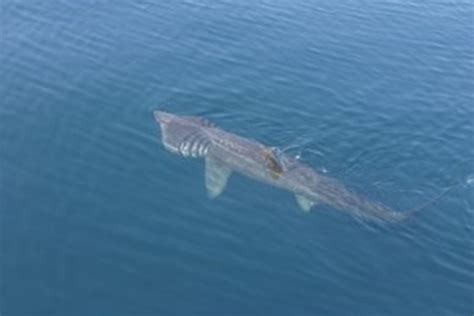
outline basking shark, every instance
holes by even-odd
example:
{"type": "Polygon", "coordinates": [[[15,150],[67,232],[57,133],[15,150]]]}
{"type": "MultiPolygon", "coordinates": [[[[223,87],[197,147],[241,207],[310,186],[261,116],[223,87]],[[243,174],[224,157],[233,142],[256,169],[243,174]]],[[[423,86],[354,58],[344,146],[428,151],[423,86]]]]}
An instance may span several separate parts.
{"type": "Polygon", "coordinates": [[[208,194],[211,199],[218,197],[223,191],[232,173],[236,172],[257,180],[294,193],[298,204],[306,213],[318,205],[325,205],[351,214],[364,219],[380,222],[397,223],[409,217],[413,212],[398,212],[378,202],[370,200],[344,186],[337,180],[317,172],[313,169],[287,154],[273,147],[269,147],[256,141],[227,132],[205,119],[200,117],[180,116],[161,111],[154,111],[154,117],[160,126],[162,142],[165,148],[173,153],[186,157],[199,158],[205,158],[205,184],[208,194]]]}

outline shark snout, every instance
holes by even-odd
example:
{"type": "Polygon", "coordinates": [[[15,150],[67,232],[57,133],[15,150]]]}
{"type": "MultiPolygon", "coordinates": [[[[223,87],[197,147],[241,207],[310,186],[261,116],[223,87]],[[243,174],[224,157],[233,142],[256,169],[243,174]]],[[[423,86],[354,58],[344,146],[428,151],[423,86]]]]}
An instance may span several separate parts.
{"type": "Polygon", "coordinates": [[[161,125],[170,123],[175,117],[175,115],[163,111],[159,111],[157,110],[153,112],[155,119],[161,125]]]}

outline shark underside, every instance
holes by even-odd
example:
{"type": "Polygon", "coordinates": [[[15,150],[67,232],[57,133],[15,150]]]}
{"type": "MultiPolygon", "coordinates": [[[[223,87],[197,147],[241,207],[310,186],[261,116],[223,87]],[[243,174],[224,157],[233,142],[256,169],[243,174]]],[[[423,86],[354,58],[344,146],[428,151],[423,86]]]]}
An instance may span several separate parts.
{"type": "Polygon", "coordinates": [[[316,205],[326,205],[338,210],[372,221],[395,223],[406,219],[413,212],[397,212],[381,203],[370,200],[347,188],[338,181],[315,171],[315,170],[276,148],[266,146],[256,141],[239,136],[225,131],[206,120],[198,117],[180,116],[161,111],[154,111],[154,116],[161,129],[161,138],[164,146],[167,150],[185,157],[205,158],[205,185],[210,198],[215,198],[222,193],[232,173],[237,172],[254,179],[294,193],[298,204],[303,210],[307,212],[316,205]]]}

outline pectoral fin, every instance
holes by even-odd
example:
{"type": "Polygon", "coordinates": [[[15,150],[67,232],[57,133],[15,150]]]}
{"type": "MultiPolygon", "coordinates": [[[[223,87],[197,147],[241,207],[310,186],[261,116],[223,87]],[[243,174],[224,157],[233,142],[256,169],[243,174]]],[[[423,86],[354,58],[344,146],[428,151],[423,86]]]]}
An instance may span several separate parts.
{"type": "Polygon", "coordinates": [[[226,166],[221,162],[208,156],[205,161],[205,183],[209,198],[213,199],[217,197],[222,193],[225,188],[229,178],[232,172],[232,170],[226,166]]]}
{"type": "Polygon", "coordinates": [[[296,195],[296,199],[298,204],[305,212],[309,212],[311,209],[316,203],[301,195],[296,195]]]}

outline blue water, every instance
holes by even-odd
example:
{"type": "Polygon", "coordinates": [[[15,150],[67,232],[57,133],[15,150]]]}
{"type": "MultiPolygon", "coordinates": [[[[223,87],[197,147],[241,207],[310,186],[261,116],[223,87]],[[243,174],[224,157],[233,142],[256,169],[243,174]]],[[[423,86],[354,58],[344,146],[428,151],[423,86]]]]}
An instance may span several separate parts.
{"type": "Polygon", "coordinates": [[[469,1],[260,1],[38,1],[2,0],[0,8],[0,315],[470,315],[474,314],[474,4],[469,1]],[[223,195],[213,201],[208,200],[203,183],[203,161],[184,159],[165,151],[160,141],[160,132],[151,115],[155,108],[183,115],[204,116],[226,130],[284,149],[318,170],[373,199],[403,211],[422,204],[449,188],[449,193],[408,222],[397,225],[383,225],[366,222],[328,207],[319,207],[308,215],[299,210],[292,194],[234,175],[223,195]]]}

